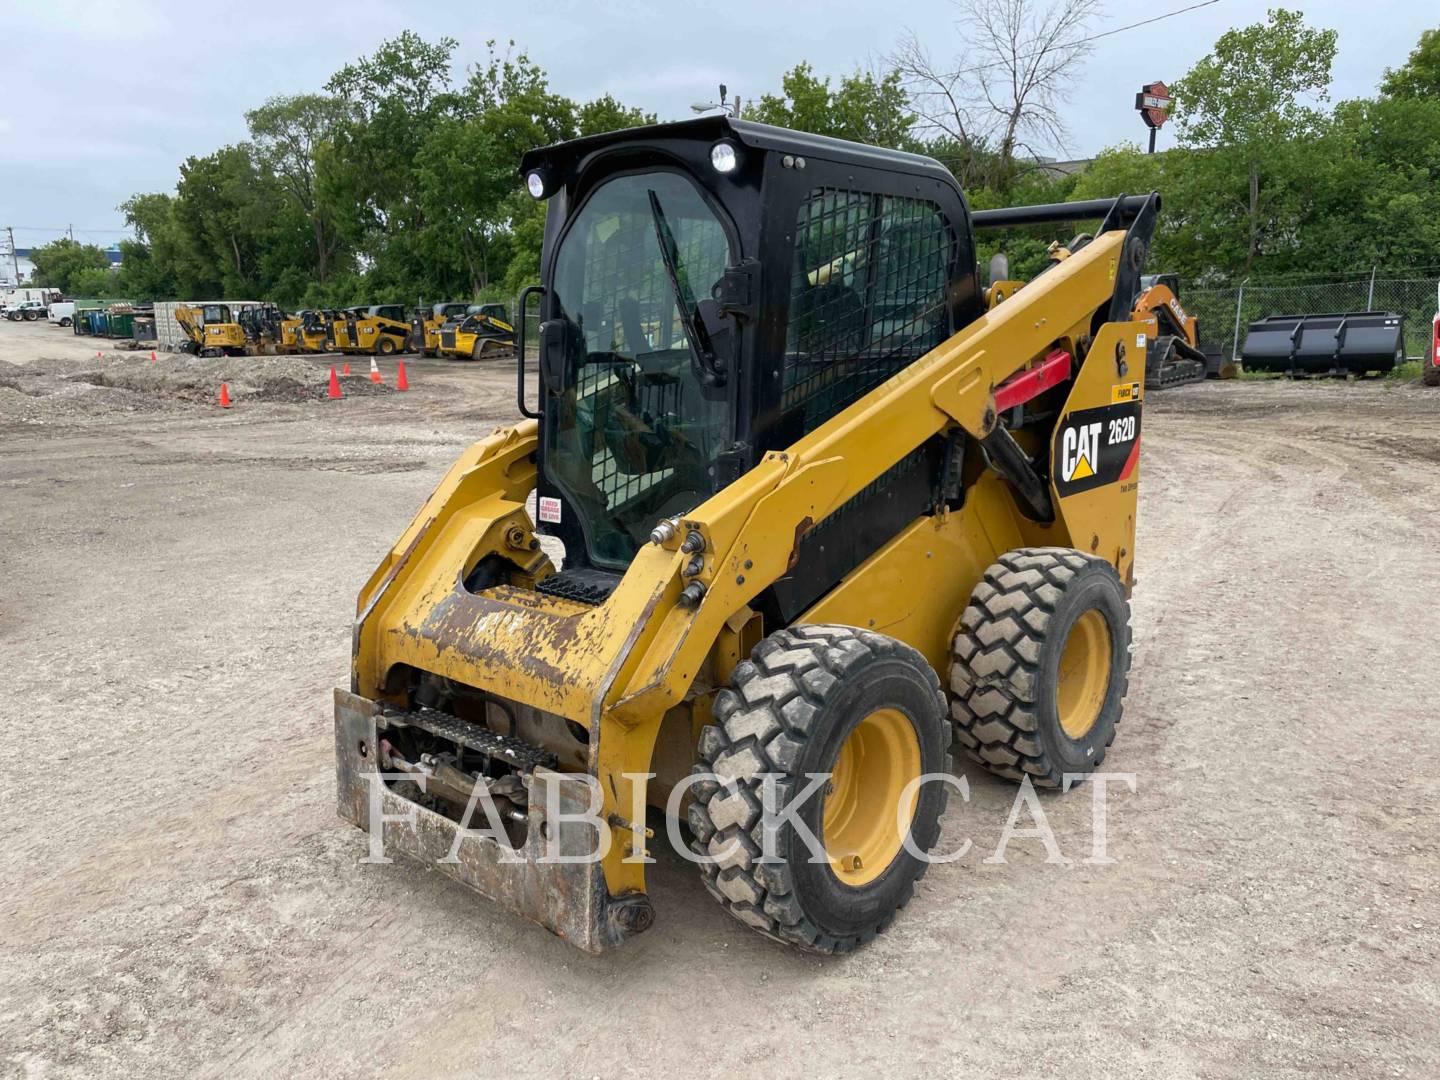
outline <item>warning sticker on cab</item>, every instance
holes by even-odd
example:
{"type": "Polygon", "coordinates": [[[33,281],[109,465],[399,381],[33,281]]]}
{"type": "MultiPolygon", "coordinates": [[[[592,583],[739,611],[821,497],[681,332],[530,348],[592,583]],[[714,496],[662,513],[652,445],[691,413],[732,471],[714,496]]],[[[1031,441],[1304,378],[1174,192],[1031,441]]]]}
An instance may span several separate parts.
{"type": "Polygon", "coordinates": [[[1112,387],[1112,403],[1121,403],[1140,400],[1141,394],[1141,385],[1138,381],[1124,384],[1117,384],[1112,387]]]}
{"type": "Polygon", "coordinates": [[[562,506],[560,498],[550,497],[539,497],[538,502],[538,517],[540,522],[549,523],[560,523],[562,518],[562,506]]]}
{"type": "Polygon", "coordinates": [[[1138,400],[1074,412],[1067,416],[1054,438],[1054,457],[1052,474],[1058,494],[1062,497],[1090,490],[1125,479],[1133,473],[1138,462],[1141,411],[1138,400]]]}

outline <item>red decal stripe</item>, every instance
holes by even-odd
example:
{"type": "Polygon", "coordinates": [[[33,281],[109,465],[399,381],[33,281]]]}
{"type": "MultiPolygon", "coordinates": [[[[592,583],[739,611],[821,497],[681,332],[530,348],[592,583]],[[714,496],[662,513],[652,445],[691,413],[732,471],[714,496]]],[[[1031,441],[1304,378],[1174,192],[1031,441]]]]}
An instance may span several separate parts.
{"type": "Polygon", "coordinates": [[[1119,479],[1123,480],[1130,476],[1138,463],[1140,447],[1140,438],[1138,434],[1132,446],[1132,449],[1122,470],[1119,479]]]}

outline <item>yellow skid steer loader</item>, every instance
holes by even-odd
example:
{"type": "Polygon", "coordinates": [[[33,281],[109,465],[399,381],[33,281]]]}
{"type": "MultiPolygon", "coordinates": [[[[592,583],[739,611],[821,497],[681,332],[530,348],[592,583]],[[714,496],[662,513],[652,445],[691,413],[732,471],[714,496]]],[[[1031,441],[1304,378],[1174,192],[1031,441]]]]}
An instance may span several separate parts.
{"type": "Polygon", "coordinates": [[[971,213],[953,176],[934,160],[717,116],[584,138],[530,152],[521,163],[531,195],[549,202],[539,285],[525,291],[540,304],[538,388],[527,393],[524,364],[516,365],[521,421],[474,444],[453,466],[361,591],[354,630],[351,686],[334,697],[340,815],[370,832],[371,852],[415,857],[592,953],[650,927],[646,807],[659,808],[718,903],[768,937],[819,953],[848,952],[882,932],[910,898],[938,836],[953,748],[1004,778],[1060,788],[1099,767],[1114,736],[1127,684],[1146,327],[1131,316],[1160,200],[1154,195],[971,213]],[[976,270],[974,229],[1034,222],[1099,220],[1065,259],[989,310],[976,270]]]}

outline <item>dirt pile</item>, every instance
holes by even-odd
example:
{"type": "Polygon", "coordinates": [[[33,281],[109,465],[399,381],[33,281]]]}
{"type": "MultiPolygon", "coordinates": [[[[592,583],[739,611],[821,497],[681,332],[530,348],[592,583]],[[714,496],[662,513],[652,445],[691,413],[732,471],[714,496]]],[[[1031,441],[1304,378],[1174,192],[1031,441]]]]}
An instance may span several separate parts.
{"type": "MultiPolygon", "coordinates": [[[[222,382],[228,384],[230,399],[237,405],[252,402],[295,404],[326,399],[330,368],[296,356],[202,358],[182,354],[157,353],[153,362],[148,352],[122,353],[108,352],[87,357],[40,357],[30,362],[0,366],[0,423],[40,424],[104,413],[138,413],[194,405],[214,405],[222,382]]],[[[392,385],[371,383],[365,373],[341,379],[346,397],[393,394],[392,385]]]]}

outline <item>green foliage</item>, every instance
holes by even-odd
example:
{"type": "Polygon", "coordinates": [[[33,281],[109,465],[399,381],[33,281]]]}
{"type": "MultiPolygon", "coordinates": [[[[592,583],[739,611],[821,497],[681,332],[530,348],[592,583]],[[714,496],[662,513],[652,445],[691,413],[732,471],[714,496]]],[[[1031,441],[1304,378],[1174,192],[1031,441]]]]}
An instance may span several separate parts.
{"type": "MultiPolygon", "coordinates": [[[[1008,261],[1008,277],[1013,280],[1029,280],[1048,262],[1048,250],[1052,243],[1066,243],[1073,238],[1074,228],[1065,224],[1002,230],[983,230],[976,233],[977,259],[987,280],[991,257],[1002,252],[1008,261]]],[[[1059,177],[1035,168],[1016,176],[1003,190],[997,187],[976,187],[967,192],[971,210],[993,209],[1007,206],[1061,202],[1075,196],[1076,176],[1059,177]]]]}
{"type": "Polygon", "coordinates": [[[1391,98],[1418,98],[1440,96],[1440,30],[1430,29],[1423,32],[1416,48],[1412,51],[1404,65],[1397,69],[1387,69],[1381,88],[1382,95],[1391,98]]]}
{"type": "MultiPolygon", "coordinates": [[[[248,140],[185,160],[174,192],[137,194],[120,207],[136,238],[122,243],[123,267],[112,273],[97,248],[82,256],[51,244],[37,252],[37,275],[62,288],[144,299],[267,298],[290,307],[491,298],[508,300],[537,278],[547,205],[528,196],[517,164],[532,146],[654,122],[656,117],[606,96],[579,103],[553,91],[545,72],[511,41],[460,75],[454,74],[455,41],[405,32],[337,71],[321,92],[273,98],[246,114],[248,140]]],[[[747,118],[825,135],[933,155],[960,176],[973,209],[1159,190],[1165,200],[1149,265],[1202,285],[1247,275],[1255,279],[1354,275],[1363,268],[1440,265],[1440,31],[1427,31],[1404,65],[1388,71],[1379,96],[1326,108],[1335,33],[1308,26],[1298,13],[1274,9],[1263,22],[1227,31],[1174,88],[1181,147],[1150,156],[1129,145],[1105,150],[1080,176],[1059,176],[1001,156],[981,142],[918,138],[916,110],[897,72],[858,72],[833,82],[799,62],[745,111],[747,118]]],[[[1045,264],[1047,247],[1082,226],[982,232],[977,238],[981,265],[1003,250],[1012,277],[1028,278],[1045,264]]]]}
{"type": "Polygon", "coordinates": [[[1297,141],[1314,137],[1323,128],[1324,114],[1307,100],[1323,101],[1327,97],[1337,38],[1334,31],[1307,28],[1300,12],[1272,8],[1266,21],[1223,33],[1212,50],[1178,81],[1173,91],[1181,138],[1187,146],[1211,148],[1222,156],[1241,185],[1236,193],[1245,206],[1246,248],[1242,271],[1249,272],[1263,253],[1269,235],[1284,235],[1283,223],[1293,216],[1301,160],[1292,152],[1297,141]]]}
{"type": "Polygon", "coordinates": [[[545,208],[525,194],[517,162],[525,150],[559,140],[653,122],[655,117],[606,95],[580,104],[552,91],[544,72],[511,43],[503,53],[490,41],[487,61],[472,68],[459,86],[451,73],[456,41],[443,37],[433,43],[408,30],[333,74],[321,93],[274,97],[245,115],[250,140],[184,161],[175,193],[139,193],[121,206],[136,238],[124,244],[124,264],[114,287],[142,298],[265,297],[287,306],[340,306],[366,302],[462,299],[529,284],[536,279],[545,208]]]}
{"type": "Polygon", "coordinates": [[[1211,52],[1195,64],[1173,87],[1174,111],[1185,142],[1190,145],[1243,147],[1250,154],[1259,154],[1265,146],[1314,133],[1323,115],[1305,100],[1309,97],[1322,101],[1327,97],[1337,38],[1335,31],[1305,27],[1302,13],[1272,8],[1266,22],[1226,31],[1217,41],[1211,52]]]}
{"type": "Polygon", "coordinates": [[[336,220],[336,208],[319,198],[321,182],[317,174],[320,163],[334,160],[321,152],[330,146],[341,126],[355,119],[355,110],[351,102],[319,93],[270,98],[264,105],[245,114],[256,162],[274,176],[298,212],[308,221],[313,239],[314,274],[323,285],[341,251],[341,232],[336,220]]]}
{"type": "Polygon", "coordinates": [[[87,271],[108,272],[109,262],[105,251],[97,246],[77,242],[68,238],[63,238],[32,250],[31,259],[35,267],[34,284],[58,289],[67,294],[78,295],[77,283],[87,271]]]}
{"type": "Polygon", "coordinates": [[[746,112],[746,118],[797,130],[897,149],[915,149],[916,143],[909,132],[915,121],[899,73],[892,72],[878,77],[870,73],[857,72],[841,80],[838,87],[831,90],[829,78],[818,79],[809,63],[801,63],[782,76],[782,95],[765,95],[746,112]]]}
{"type": "MultiPolygon", "coordinates": [[[[1200,285],[1246,276],[1258,281],[1307,277],[1313,281],[1367,273],[1371,267],[1396,268],[1440,265],[1440,97],[1395,94],[1341,103],[1327,114],[1301,98],[1325,100],[1334,34],[1305,27],[1297,14],[1271,11],[1268,23],[1231,31],[1177,84],[1176,97],[1183,147],[1153,156],[1127,146],[1102,152],[1075,185],[1076,199],[1158,189],[1164,201],[1149,265],[1200,285]]],[[[1427,38],[1411,57],[1425,52],[1427,38]]]]}

